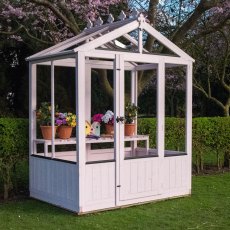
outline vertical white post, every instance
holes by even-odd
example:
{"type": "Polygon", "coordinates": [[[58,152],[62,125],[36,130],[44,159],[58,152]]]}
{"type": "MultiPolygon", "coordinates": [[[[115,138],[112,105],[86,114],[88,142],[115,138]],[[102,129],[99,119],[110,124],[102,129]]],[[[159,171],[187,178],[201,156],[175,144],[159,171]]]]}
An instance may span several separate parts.
{"type": "Polygon", "coordinates": [[[115,193],[116,193],[115,205],[117,206],[119,205],[120,195],[120,184],[121,180],[120,175],[121,162],[124,158],[124,124],[121,122],[116,123],[116,117],[124,117],[124,63],[123,59],[121,55],[117,55],[115,56],[115,60],[114,73],[115,71],[114,80],[114,104],[115,126],[115,141],[114,145],[115,149],[116,169],[116,179],[115,177],[116,185],[116,189],[115,193]]]}
{"type": "Polygon", "coordinates": [[[137,98],[138,100],[137,84],[138,86],[138,73],[134,70],[132,71],[131,72],[131,102],[135,104],[136,106],[138,102],[137,98]]]}
{"type": "Polygon", "coordinates": [[[142,53],[143,49],[143,32],[142,28],[139,28],[138,33],[138,49],[139,53],[142,53]]]}
{"type": "Polygon", "coordinates": [[[192,86],[192,62],[191,62],[187,65],[186,78],[186,153],[188,154],[189,160],[189,170],[189,187],[191,190],[191,186],[192,180],[191,182],[192,160],[192,86]]]}
{"type": "Polygon", "coordinates": [[[55,111],[55,100],[54,96],[55,98],[54,89],[54,72],[55,70],[54,63],[55,62],[51,61],[51,117],[52,133],[52,148],[50,149],[52,149],[51,153],[52,151],[51,157],[54,158],[55,158],[55,143],[54,145],[55,137],[55,117],[54,119],[55,111]]]}
{"type": "Polygon", "coordinates": [[[36,138],[37,133],[36,132],[36,110],[37,104],[36,106],[37,100],[36,101],[37,90],[36,86],[37,72],[37,65],[30,62],[29,65],[29,153],[30,155],[35,154],[37,153],[35,152],[34,151],[34,141],[36,138]]]}
{"type": "Polygon", "coordinates": [[[37,90],[36,86],[37,74],[37,65],[30,62],[29,64],[29,189],[31,192],[31,188],[32,180],[31,173],[33,169],[31,167],[32,165],[30,161],[31,161],[31,157],[30,155],[35,154],[36,154],[35,149],[38,149],[35,147],[34,149],[34,141],[37,137],[36,138],[37,133],[36,128],[36,110],[37,104],[36,106],[37,100],[36,101],[37,90]]]}
{"type": "Polygon", "coordinates": [[[90,122],[91,118],[91,66],[89,62],[86,64],[85,75],[85,83],[86,87],[85,92],[85,100],[86,98],[85,104],[86,102],[85,107],[85,112],[86,120],[90,122]]]}
{"type": "MultiPolygon", "coordinates": [[[[134,71],[131,71],[131,103],[134,103],[137,107],[138,103],[138,87],[137,89],[138,83],[138,72],[136,70],[132,70],[134,71]]],[[[132,154],[134,157],[135,155],[135,150],[137,147],[137,141],[132,141],[134,142],[131,142],[132,147],[131,145],[133,151],[132,154]]],[[[137,127],[138,123],[136,118],[135,122],[136,126],[135,135],[137,135],[137,127]]]]}
{"type": "Polygon", "coordinates": [[[165,134],[165,64],[163,59],[160,59],[160,61],[158,65],[157,82],[157,149],[158,155],[161,159],[162,158],[164,157],[165,141],[164,142],[165,134]]]}
{"type": "Polygon", "coordinates": [[[85,174],[86,152],[85,131],[85,56],[83,52],[78,52],[76,59],[76,111],[77,119],[76,136],[77,162],[77,167],[78,185],[77,190],[78,188],[78,198],[79,204],[78,211],[79,213],[83,212],[84,208],[84,204],[85,200],[84,201],[85,185],[85,174]]]}
{"type": "MultiPolygon", "coordinates": [[[[91,120],[91,88],[91,64],[90,66],[89,58],[87,58],[88,62],[86,63],[85,74],[85,101],[85,119],[90,122],[91,120]]],[[[86,144],[86,161],[87,161],[89,156],[89,152],[91,148],[91,144],[86,144]]]]}

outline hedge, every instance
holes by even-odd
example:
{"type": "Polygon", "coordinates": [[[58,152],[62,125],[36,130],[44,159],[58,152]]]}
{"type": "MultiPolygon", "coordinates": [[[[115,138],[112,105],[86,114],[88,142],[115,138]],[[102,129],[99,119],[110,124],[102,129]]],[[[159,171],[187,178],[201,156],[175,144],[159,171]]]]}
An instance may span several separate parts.
{"type": "Polygon", "coordinates": [[[8,199],[9,192],[12,188],[12,178],[14,169],[20,161],[20,160],[25,159],[28,155],[28,138],[29,140],[28,131],[28,119],[10,118],[0,118],[0,177],[3,182],[4,192],[4,199],[8,199]]]}
{"type": "MultiPolygon", "coordinates": [[[[199,172],[209,165],[215,166],[220,170],[225,165],[229,166],[230,152],[229,139],[230,141],[230,118],[226,117],[212,117],[208,118],[193,118],[193,164],[195,169],[199,172]]],[[[9,190],[12,189],[12,180],[13,170],[17,164],[20,164],[22,159],[27,159],[28,153],[28,120],[26,119],[0,118],[0,177],[3,181],[4,187],[4,197],[7,198],[9,190]]],[[[169,150],[173,150],[184,151],[185,147],[185,120],[180,118],[166,118],[165,123],[165,147],[169,150]]],[[[152,118],[140,118],[138,121],[138,133],[143,134],[150,134],[150,148],[156,148],[156,119],[152,118]]]]}
{"type": "MultiPolygon", "coordinates": [[[[203,170],[205,165],[208,166],[216,166],[219,170],[225,165],[229,167],[230,155],[230,117],[211,117],[207,118],[193,118],[193,140],[192,144],[193,148],[193,163],[198,173],[203,170]]],[[[165,148],[169,150],[173,150],[184,151],[185,147],[185,119],[177,118],[166,118],[165,123],[165,148]]],[[[138,120],[138,129],[140,134],[150,134],[150,147],[156,148],[156,119],[152,118],[143,118],[138,120]]]]}

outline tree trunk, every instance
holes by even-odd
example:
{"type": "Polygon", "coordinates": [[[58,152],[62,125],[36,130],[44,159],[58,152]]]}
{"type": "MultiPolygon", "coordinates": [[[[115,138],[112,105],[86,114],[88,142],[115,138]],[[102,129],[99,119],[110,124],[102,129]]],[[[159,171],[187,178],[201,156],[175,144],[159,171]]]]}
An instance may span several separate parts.
{"type": "Polygon", "coordinates": [[[4,183],[4,200],[8,200],[9,196],[9,191],[10,187],[9,189],[10,185],[9,187],[8,183],[4,183]]]}
{"type": "Polygon", "coordinates": [[[225,117],[229,117],[229,106],[225,106],[224,110],[223,108],[223,113],[225,117]]]}
{"type": "Polygon", "coordinates": [[[3,173],[4,193],[4,200],[7,200],[9,197],[9,192],[11,188],[12,190],[12,183],[10,173],[12,169],[12,167],[6,167],[4,172],[3,173]]]}

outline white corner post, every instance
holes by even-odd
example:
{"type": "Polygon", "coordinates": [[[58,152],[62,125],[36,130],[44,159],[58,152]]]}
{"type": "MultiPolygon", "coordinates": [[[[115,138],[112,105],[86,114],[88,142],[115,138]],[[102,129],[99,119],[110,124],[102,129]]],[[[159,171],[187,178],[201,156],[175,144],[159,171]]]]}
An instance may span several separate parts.
{"type": "Polygon", "coordinates": [[[190,176],[189,179],[189,187],[191,191],[191,187],[192,181],[191,182],[192,164],[192,86],[193,88],[192,81],[192,62],[189,62],[188,66],[187,64],[186,75],[186,134],[186,148],[185,150],[189,158],[189,166],[188,164],[190,176]]]}
{"type": "Polygon", "coordinates": [[[115,130],[115,141],[114,146],[115,152],[116,168],[116,172],[115,177],[116,175],[115,184],[116,182],[115,189],[116,187],[115,194],[116,198],[115,201],[115,205],[119,207],[120,197],[120,185],[121,187],[120,169],[122,166],[122,162],[124,158],[124,123],[122,122],[116,122],[116,117],[124,117],[124,65],[123,56],[121,55],[115,55],[115,61],[114,72],[115,70],[114,79],[114,112],[115,120],[114,118],[115,130]]]}
{"type": "Polygon", "coordinates": [[[142,53],[143,49],[143,32],[142,28],[139,28],[138,31],[138,49],[139,53],[142,53]]]}
{"type": "Polygon", "coordinates": [[[30,62],[29,65],[29,153],[30,155],[35,154],[34,150],[37,148],[34,148],[34,141],[36,138],[37,133],[36,130],[36,112],[37,102],[36,98],[37,92],[36,84],[37,74],[37,65],[30,62]]]}
{"type": "Polygon", "coordinates": [[[85,173],[86,155],[86,151],[85,130],[85,101],[86,103],[85,96],[85,57],[84,52],[78,52],[76,58],[76,88],[75,86],[76,94],[76,113],[77,117],[76,136],[77,161],[77,173],[78,181],[77,185],[78,193],[78,202],[79,200],[78,212],[80,213],[84,211],[84,207],[85,197],[84,195],[85,191],[85,173]]]}
{"type": "Polygon", "coordinates": [[[52,152],[51,157],[54,158],[55,158],[55,143],[54,145],[55,137],[55,96],[54,87],[55,89],[54,84],[54,78],[55,70],[54,63],[55,62],[51,61],[51,117],[52,133],[52,139],[51,154],[52,152]]]}
{"type": "Polygon", "coordinates": [[[163,158],[164,157],[165,141],[165,63],[163,59],[160,59],[160,61],[158,65],[157,80],[157,150],[159,158],[163,158]]]}

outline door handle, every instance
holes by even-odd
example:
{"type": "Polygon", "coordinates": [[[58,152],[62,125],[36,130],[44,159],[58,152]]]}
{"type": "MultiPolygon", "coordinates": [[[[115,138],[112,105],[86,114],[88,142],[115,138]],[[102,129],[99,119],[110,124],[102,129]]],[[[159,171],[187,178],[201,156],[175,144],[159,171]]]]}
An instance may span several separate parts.
{"type": "Polygon", "coordinates": [[[122,122],[123,123],[125,119],[123,118],[125,117],[118,117],[117,115],[116,121],[117,123],[122,122]]]}

